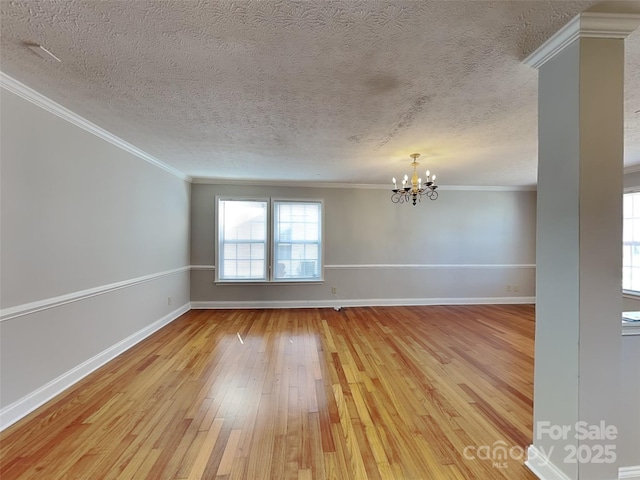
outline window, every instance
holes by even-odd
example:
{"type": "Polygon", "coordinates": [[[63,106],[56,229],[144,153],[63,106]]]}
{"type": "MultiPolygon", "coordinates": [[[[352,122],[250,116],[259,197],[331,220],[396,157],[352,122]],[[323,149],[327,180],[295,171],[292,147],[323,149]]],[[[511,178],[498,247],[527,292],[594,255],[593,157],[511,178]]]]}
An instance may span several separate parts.
{"type": "Polygon", "coordinates": [[[264,281],[267,277],[267,250],[266,246],[267,236],[267,218],[268,202],[264,200],[230,200],[218,199],[218,235],[218,257],[219,280],[241,280],[264,281]]]}
{"type": "Polygon", "coordinates": [[[623,201],[623,262],[622,282],[623,290],[636,292],[640,295],[640,192],[624,194],[623,201]]]}
{"type": "Polygon", "coordinates": [[[216,252],[217,260],[216,279],[220,282],[298,282],[322,280],[322,200],[281,200],[217,198],[217,239],[216,252]]]}
{"type": "Polygon", "coordinates": [[[274,261],[276,268],[273,278],[277,280],[288,279],[296,279],[319,280],[321,269],[321,238],[321,202],[274,201],[274,261]]]}

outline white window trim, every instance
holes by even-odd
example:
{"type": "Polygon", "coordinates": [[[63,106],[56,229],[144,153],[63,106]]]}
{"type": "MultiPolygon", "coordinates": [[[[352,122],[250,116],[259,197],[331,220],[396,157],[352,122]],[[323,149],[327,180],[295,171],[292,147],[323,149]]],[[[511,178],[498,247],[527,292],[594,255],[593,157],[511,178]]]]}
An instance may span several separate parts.
{"type": "Polygon", "coordinates": [[[270,283],[285,284],[301,284],[324,283],[324,222],[324,199],[298,198],[289,198],[271,197],[271,218],[269,222],[269,226],[272,230],[270,233],[269,241],[271,242],[270,248],[271,252],[269,265],[270,279],[270,283]],[[273,264],[276,258],[275,249],[276,248],[275,235],[273,231],[275,215],[276,202],[303,203],[316,203],[320,204],[320,250],[319,277],[310,278],[292,279],[288,278],[282,279],[276,279],[273,269],[273,264]]]}
{"type": "Polygon", "coordinates": [[[256,197],[242,196],[216,195],[215,200],[215,267],[215,284],[263,284],[268,282],[270,273],[269,268],[270,261],[269,256],[269,238],[270,234],[269,217],[269,197],[256,197]],[[267,224],[265,246],[265,256],[266,268],[264,280],[254,279],[224,279],[219,277],[223,269],[220,266],[222,257],[220,249],[220,214],[219,209],[220,201],[226,200],[241,201],[248,201],[265,202],[267,211],[267,224]]]}
{"type": "MultiPolygon", "coordinates": [[[[624,297],[635,299],[640,299],[640,290],[635,290],[625,289],[623,288],[622,292],[624,297]]],[[[631,194],[640,194],[640,187],[628,187],[623,190],[623,204],[624,202],[624,196],[631,194]]],[[[624,248],[625,244],[624,236],[621,247],[624,248]]],[[[624,210],[623,208],[622,216],[622,220],[625,220],[624,214],[624,210]]]]}
{"type": "MultiPolygon", "coordinates": [[[[640,322],[628,322],[622,319],[622,336],[631,336],[640,335],[640,322]]],[[[630,290],[623,289],[623,298],[627,298],[636,300],[640,299],[640,291],[630,290]]],[[[623,195],[627,194],[640,193],[640,186],[634,186],[632,187],[627,187],[623,189],[623,195]]],[[[624,240],[623,243],[624,246],[624,240]]]]}
{"type": "Polygon", "coordinates": [[[215,200],[215,239],[214,253],[215,257],[215,285],[245,285],[249,286],[266,285],[311,285],[324,283],[325,251],[325,220],[324,199],[312,198],[293,198],[216,195],[215,200]],[[221,279],[219,274],[222,270],[219,266],[222,257],[220,253],[219,204],[222,200],[267,202],[266,276],[265,280],[247,279],[221,279]],[[321,207],[320,238],[320,248],[319,277],[295,279],[288,278],[284,279],[276,279],[273,270],[273,264],[275,257],[274,224],[275,212],[275,205],[277,201],[282,202],[319,203],[321,207]]]}

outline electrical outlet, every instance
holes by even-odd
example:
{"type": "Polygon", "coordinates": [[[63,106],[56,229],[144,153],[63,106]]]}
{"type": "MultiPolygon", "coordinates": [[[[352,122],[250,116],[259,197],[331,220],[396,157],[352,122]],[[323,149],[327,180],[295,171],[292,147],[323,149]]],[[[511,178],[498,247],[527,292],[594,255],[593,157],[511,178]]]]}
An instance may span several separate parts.
{"type": "Polygon", "coordinates": [[[173,298],[169,297],[167,299],[167,305],[169,305],[169,307],[172,303],[172,299],[173,298]]]}
{"type": "Polygon", "coordinates": [[[506,290],[508,291],[506,292],[510,292],[512,291],[512,287],[511,285],[507,285],[506,290]]]}
{"type": "Polygon", "coordinates": [[[514,285],[513,290],[514,288],[514,292],[519,292],[519,285],[515,284],[517,285],[514,285]]]}
{"type": "Polygon", "coordinates": [[[332,286],[331,289],[331,293],[335,295],[337,292],[337,288],[334,286],[332,286]]]}

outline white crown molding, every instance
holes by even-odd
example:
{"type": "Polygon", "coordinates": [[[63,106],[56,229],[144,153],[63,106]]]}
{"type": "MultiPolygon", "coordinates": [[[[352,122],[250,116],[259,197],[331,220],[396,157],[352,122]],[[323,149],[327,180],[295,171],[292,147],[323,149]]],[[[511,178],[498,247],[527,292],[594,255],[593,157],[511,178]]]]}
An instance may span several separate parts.
{"type": "Polygon", "coordinates": [[[522,63],[534,68],[539,68],[573,42],[579,38],[601,38],[624,39],[640,25],[640,14],[584,12],[579,14],[557,32],[526,58],[522,63]]]}
{"type": "Polygon", "coordinates": [[[189,270],[191,266],[185,266],[178,268],[147,275],[123,281],[74,292],[67,294],[11,307],[0,310],[0,322],[5,321],[44,310],[79,301],[89,298],[150,281],[189,270]]]}
{"type": "Polygon", "coordinates": [[[77,382],[119,355],[190,310],[190,304],[187,303],[158,320],[126,338],[77,366],[13,403],[0,409],[0,431],[4,430],[77,382]]]}
{"type": "Polygon", "coordinates": [[[275,300],[255,301],[191,301],[191,309],[278,309],[301,308],[321,308],[385,306],[419,306],[442,305],[517,304],[535,304],[535,297],[464,297],[459,298],[414,298],[368,299],[343,299],[279,301],[275,300]]]}
{"type": "Polygon", "coordinates": [[[619,467],[618,480],[640,480],[640,465],[635,465],[637,466],[619,467]]]}
{"type": "Polygon", "coordinates": [[[0,86],[28,101],[94,135],[155,166],[187,182],[191,182],[191,177],[171,166],[157,159],[140,149],[114,135],[48,98],[38,92],[0,71],[0,86]]]}
{"type": "Polygon", "coordinates": [[[193,177],[192,182],[194,184],[224,185],[245,186],[285,187],[314,188],[338,188],[361,189],[386,189],[390,190],[389,186],[374,184],[362,184],[331,182],[314,182],[302,180],[275,180],[231,179],[200,177],[193,177]]]}
{"type": "MultiPolygon", "coordinates": [[[[387,185],[373,184],[363,184],[328,182],[286,181],[248,180],[226,179],[199,177],[192,177],[192,184],[223,185],[250,186],[279,187],[318,188],[364,189],[383,190],[391,191],[391,184],[387,185]]],[[[537,191],[537,186],[507,186],[455,185],[438,185],[438,191],[537,191]]]]}
{"type": "Polygon", "coordinates": [[[528,446],[528,457],[526,462],[525,460],[525,465],[541,480],[572,480],[560,470],[539,450],[533,445],[528,446]]]}

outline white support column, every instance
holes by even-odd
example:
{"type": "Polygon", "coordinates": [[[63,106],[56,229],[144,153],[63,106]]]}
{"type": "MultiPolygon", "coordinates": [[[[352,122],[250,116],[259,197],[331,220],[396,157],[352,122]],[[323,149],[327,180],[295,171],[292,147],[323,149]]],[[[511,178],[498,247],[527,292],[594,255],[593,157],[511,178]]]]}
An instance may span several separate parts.
{"type": "Polygon", "coordinates": [[[619,428],[618,405],[621,341],[621,279],[623,144],[624,38],[640,24],[639,15],[584,13],[575,18],[528,58],[524,63],[539,69],[539,152],[537,218],[536,330],[534,393],[534,437],[528,464],[541,479],[610,480],[619,478],[615,455],[618,438],[613,438],[612,428],[619,428]],[[609,425],[609,431],[593,431],[593,439],[581,438],[581,425],[594,429],[609,425]]]}

